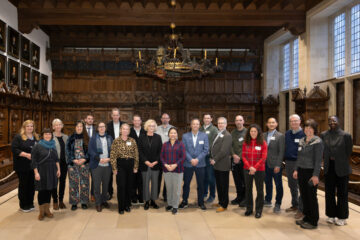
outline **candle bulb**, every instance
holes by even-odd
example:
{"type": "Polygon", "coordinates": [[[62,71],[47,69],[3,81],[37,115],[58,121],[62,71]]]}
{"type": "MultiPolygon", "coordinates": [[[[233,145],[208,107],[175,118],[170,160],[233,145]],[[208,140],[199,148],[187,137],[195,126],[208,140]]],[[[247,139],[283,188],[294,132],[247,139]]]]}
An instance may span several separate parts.
{"type": "Polygon", "coordinates": [[[218,58],[216,56],[215,63],[217,67],[218,65],[218,58]]]}
{"type": "Polygon", "coordinates": [[[141,59],[141,51],[138,52],[139,56],[140,61],[141,59]]]}
{"type": "Polygon", "coordinates": [[[205,50],[204,53],[204,59],[207,59],[207,50],[205,50]]]}
{"type": "Polygon", "coordinates": [[[136,67],[139,68],[139,64],[137,60],[136,63],[136,67]]]}
{"type": "Polygon", "coordinates": [[[174,54],[174,58],[176,58],[176,49],[175,47],[174,54]]]}

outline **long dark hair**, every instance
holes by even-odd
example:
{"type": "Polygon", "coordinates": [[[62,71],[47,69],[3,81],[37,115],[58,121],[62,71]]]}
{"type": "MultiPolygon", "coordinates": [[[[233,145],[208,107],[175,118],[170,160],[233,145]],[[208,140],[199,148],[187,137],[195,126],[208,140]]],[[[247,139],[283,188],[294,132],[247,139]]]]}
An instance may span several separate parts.
{"type": "Polygon", "coordinates": [[[256,142],[258,145],[262,145],[264,141],[264,140],[263,136],[262,131],[259,125],[255,124],[251,124],[249,127],[245,137],[245,140],[246,144],[250,144],[251,142],[251,138],[252,140],[250,133],[251,128],[255,128],[258,132],[257,139],[256,137],[256,142]]]}
{"type": "MultiPolygon", "coordinates": [[[[89,136],[86,130],[86,128],[84,122],[82,120],[78,120],[77,122],[76,120],[75,128],[78,124],[82,124],[83,128],[82,134],[83,136],[83,142],[86,147],[88,146],[89,142],[89,136]]],[[[76,131],[75,129],[75,134],[77,134],[76,131]]]]}

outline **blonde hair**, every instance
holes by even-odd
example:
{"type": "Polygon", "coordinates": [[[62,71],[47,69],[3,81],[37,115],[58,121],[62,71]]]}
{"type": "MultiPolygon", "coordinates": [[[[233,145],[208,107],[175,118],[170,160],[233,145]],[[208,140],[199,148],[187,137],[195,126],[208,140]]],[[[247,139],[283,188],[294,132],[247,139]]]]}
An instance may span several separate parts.
{"type": "Polygon", "coordinates": [[[35,139],[38,140],[39,140],[39,135],[35,132],[36,126],[35,128],[35,124],[33,120],[28,120],[24,121],[20,130],[20,135],[22,139],[22,140],[26,141],[28,137],[26,136],[25,132],[26,126],[32,124],[33,126],[33,131],[32,133],[35,139]]]}
{"type": "Polygon", "coordinates": [[[146,121],[144,125],[144,130],[147,131],[148,131],[148,129],[149,125],[154,124],[155,126],[155,130],[157,127],[157,125],[155,120],[151,119],[150,119],[146,121]]]}
{"type": "Polygon", "coordinates": [[[54,125],[59,123],[60,125],[61,123],[62,128],[64,126],[63,122],[59,119],[57,118],[52,121],[52,126],[54,129],[54,125]]]}
{"type": "Polygon", "coordinates": [[[123,123],[120,128],[121,129],[125,126],[127,126],[130,130],[130,125],[126,123],[123,123]]]}

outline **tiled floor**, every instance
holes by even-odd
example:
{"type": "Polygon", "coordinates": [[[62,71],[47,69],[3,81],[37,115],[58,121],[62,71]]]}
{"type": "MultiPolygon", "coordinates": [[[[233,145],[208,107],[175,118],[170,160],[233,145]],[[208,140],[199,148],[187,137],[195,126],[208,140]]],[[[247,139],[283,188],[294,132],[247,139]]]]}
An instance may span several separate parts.
{"type": "MultiPolygon", "coordinates": [[[[262,219],[256,219],[252,216],[248,217],[243,216],[244,210],[234,206],[230,206],[227,212],[217,213],[209,206],[208,210],[204,212],[194,207],[189,208],[181,211],[175,216],[165,211],[164,207],[158,210],[151,209],[145,212],[142,208],[134,208],[130,214],[121,215],[117,214],[116,198],[111,201],[111,210],[104,210],[100,213],[96,212],[93,205],[87,210],[78,209],[75,213],[68,209],[54,212],[55,219],[46,219],[41,222],[37,220],[38,210],[30,213],[23,213],[18,211],[17,190],[14,191],[0,198],[0,240],[10,240],[21,239],[38,240],[45,239],[49,240],[58,239],[70,240],[75,239],[97,240],[114,239],[152,239],[157,240],[166,239],[194,239],[198,240],[207,239],[271,239],[280,240],[285,239],[298,240],[314,239],[319,240],[323,239],[327,240],[334,239],[340,240],[349,239],[360,239],[360,207],[350,203],[350,218],[347,226],[341,227],[330,225],[325,222],[324,207],[324,193],[319,190],[320,217],[319,228],[315,230],[304,230],[295,225],[293,215],[288,213],[274,214],[270,208],[265,208],[262,219]]],[[[284,190],[283,209],[290,205],[290,196],[285,177],[284,180],[284,190]]],[[[193,185],[190,197],[190,202],[195,202],[196,190],[196,182],[193,178],[193,185]]],[[[235,189],[231,180],[230,191],[230,199],[234,199],[235,189]]],[[[163,202],[158,200],[159,205],[164,206],[163,202]]]]}

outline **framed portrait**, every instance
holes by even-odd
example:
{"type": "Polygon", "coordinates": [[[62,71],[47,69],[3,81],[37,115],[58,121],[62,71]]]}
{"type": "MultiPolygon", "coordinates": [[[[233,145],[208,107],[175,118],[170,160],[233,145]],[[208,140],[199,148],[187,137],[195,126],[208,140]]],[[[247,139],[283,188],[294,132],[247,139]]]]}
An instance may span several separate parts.
{"type": "Polygon", "coordinates": [[[30,91],[31,82],[30,75],[31,71],[30,73],[30,68],[24,65],[21,65],[21,90],[25,91],[25,90],[29,89],[30,91]]]}
{"type": "Polygon", "coordinates": [[[0,51],[1,51],[5,52],[6,48],[6,26],[5,21],[4,23],[1,19],[0,22],[0,51]]]}
{"type": "Polygon", "coordinates": [[[8,62],[8,79],[7,84],[8,82],[8,87],[11,89],[15,87],[15,86],[19,86],[19,63],[11,59],[9,59],[8,62]]]}
{"type": "Polygon", "coordinates": [[[48,76],[44,74],[41,74],[41,93],[43,94],[47,94],[48,92],[48,76]]]}
{"type": "Polygon", "coordinates": [[[39,69],[40,59],[40,47],[33,43],[31,45],[31,55],[30,53],[31,66],[32,66],[37,69],[39,69]]]}
{"type": "Polygon", "coordinates": [[[30,41],[25,37],[21,35],[21,49],[20,53],[21,57],[21,61],[22,61],[26,63],[30,64],[30,41]]]}
{"type": "Polygon", "coordinates": [[[4,55],[0,55],[0,83],[3,82],[5,82],[6,76],[6,57],[4,55]]]}
{"type": "Polygon", "coordinates": [[[35,70],[31,70],[31,85],[32,83],[31,88],[32,92],[35,92],[41,90],[39,89],[40,85],[40,74],[39,72],[35,70]]]}
{"type": "Polygon", "coordinates": [[[16,58],[19,58],[19,32],[18,32],[9,26],[8,27],[8,39],[7,43],[8,43],[7,53],[12,56],[16,58]]]}

